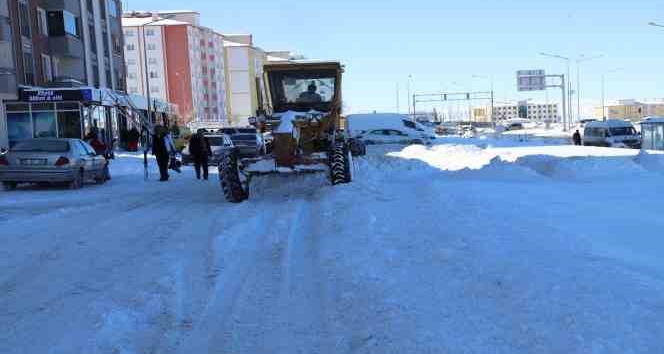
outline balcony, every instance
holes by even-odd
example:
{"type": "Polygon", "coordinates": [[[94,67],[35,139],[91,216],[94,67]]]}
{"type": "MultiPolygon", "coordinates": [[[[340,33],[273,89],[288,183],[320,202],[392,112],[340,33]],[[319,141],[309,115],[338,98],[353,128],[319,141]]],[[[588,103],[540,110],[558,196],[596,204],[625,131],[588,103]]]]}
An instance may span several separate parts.
{"type": "Polygon", "coordinates": [[[50,36],[43,38],[47,45],[51,54],[56,56],[73,58],[82,59],[84,58],[84,53],[83,42],[79,38],[69,35],[63,36],[50,36]]]}

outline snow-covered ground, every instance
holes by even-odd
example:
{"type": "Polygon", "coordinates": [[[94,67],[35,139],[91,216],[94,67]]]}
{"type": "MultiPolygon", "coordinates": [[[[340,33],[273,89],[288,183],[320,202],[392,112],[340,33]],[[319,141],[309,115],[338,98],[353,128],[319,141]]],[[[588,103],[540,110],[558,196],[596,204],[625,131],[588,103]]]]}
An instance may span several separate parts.
{"type": "Polygon", "coordinates": [[[224,202],[215,173],[208,182],[195,180],[189,167],[166,183],[155,182],[156,168],[151,160],[151,180],[143,182],[141,157],[122,154],[112,165],[113,179],[103,186],[89,185],[78,191],[30,187],[0,194],[0,353],[537,353],[664,353],[664,208],[661,200],[664,187],[664,156],[628,150],[493,141],[486,139],[440,139],[438,145],[401,147],[371,146],[367,157],[356,159],[354,183],[331,187],[323,176],[272,176],[255,180],[250,201],[238,205],[224,202]]]}

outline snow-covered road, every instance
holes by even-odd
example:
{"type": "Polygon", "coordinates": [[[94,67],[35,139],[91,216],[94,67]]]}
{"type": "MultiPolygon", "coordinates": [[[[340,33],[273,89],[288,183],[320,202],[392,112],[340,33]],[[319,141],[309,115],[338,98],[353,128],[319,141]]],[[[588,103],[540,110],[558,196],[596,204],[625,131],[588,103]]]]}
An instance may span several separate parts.
{"type": "Polygon", "coordinates": [[[664,187],[664,157],[625,150],[559,146],[490,147],[490,143],[472,140],[476,145],[458,143],[430,147],[372,147],[367,157],[356,160],[356,180],[348,185],[330,187],[323,176],[267,177],[255,181],[250,201],[237,205],[224,202],[214,173],[208,182],[195,180],[189,168],[168,182],[143,181],[141,159],[125,154],[113,163],[113,179],[105,186],[89,185],[79,191],[30,187],[0,195],[0,353],[543,353],[660,353],[664,351],[664,226],[661,198],[664,187]]]}

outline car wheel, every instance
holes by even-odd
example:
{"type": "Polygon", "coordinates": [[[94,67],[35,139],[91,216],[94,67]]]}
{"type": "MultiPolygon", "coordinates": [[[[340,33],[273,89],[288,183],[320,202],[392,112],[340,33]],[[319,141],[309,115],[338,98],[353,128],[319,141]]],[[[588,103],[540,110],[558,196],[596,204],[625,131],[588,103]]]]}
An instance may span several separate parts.
{"type": "Polygon", "coordinates": [[[2,183],[5,190],[8,191],[16,189],[16,188],[18,184],[17,182],[4,182],[2,183]]]}
{"type": "Polygon", "coordinates": [[[69,185],[70,189],[75,189],[73,190],[79,189],[82,187],[83,183],[83,177],[84,171],[81,169],[74,177],[74,178],[70,183],[69,185]]]}

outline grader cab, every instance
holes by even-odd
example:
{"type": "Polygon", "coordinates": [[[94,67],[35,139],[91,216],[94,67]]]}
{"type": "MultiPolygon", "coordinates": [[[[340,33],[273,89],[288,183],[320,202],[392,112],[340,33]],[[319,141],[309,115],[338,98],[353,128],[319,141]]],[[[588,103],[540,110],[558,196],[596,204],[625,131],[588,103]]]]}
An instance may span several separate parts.
{"type": "Polygon", "coordinates": [[[219,170],[222,189],[227,200],[233,202],[240,202],[248,198],[251,178],[258,175],[278,173],[305,173],[310,172],[328,173],[332,184],[349,183],[352,178],[352,158],[349,147],[349,141],[340,129],[341,113],[341,79],[343,68],[338,62],[316,62],[289,61],[281,63],[269,64],[264,67],[265,82],[268,95],[267,107],[259,107],[256,117],[251,117],[249,122],[262,132],[271,132],[273,139],[272,148],[269,154],[250,157],[242,157],[232,150],[223,156],[219,165],[219,170]]]}

